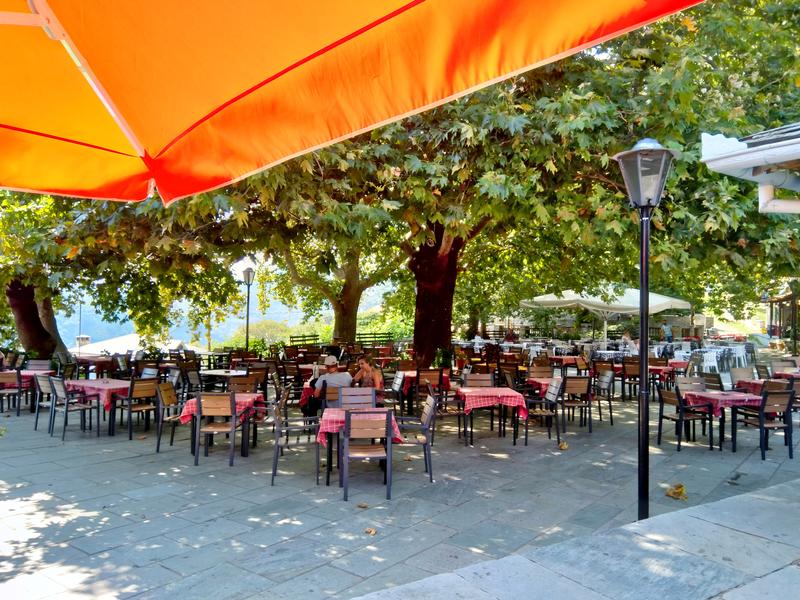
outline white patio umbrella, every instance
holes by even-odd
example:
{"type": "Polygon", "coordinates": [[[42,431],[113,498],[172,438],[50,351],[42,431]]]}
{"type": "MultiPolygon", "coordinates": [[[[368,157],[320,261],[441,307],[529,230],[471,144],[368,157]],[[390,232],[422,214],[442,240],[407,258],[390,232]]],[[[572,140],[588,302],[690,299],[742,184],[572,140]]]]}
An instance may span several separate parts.
{"type": "MultiPolygon", "coordinates": [[[[519,304],[524,308],[582,308],[586,309],[602,318],[604,323],[603,332],[604,345],[607,341],[607,323],[610,316],[616,314],[639,314],[639,289],[633,288],[624,288],[621,293],[614,293],[610,287],[607,296],[609,300],[605,300],[599,295],[593,296],[569,290],[564,291],[559,294],[548,294],[535,297],[530,300],[524,300],[519,304]]],[[[672,309],[691,309],[691,304],[686,301],[650,292],[649,297],[649,313],[654,314],[672,309]]]]}

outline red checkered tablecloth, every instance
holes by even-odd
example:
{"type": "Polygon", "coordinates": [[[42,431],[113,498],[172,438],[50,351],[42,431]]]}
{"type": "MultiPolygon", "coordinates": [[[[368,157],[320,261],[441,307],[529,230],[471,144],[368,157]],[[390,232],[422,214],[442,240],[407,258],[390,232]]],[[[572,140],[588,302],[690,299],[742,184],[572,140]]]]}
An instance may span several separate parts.
{"type": "Polygon", "coordinates": [[[745,389],[748,393],[760,395],[765,381],[764,379],[746,379],[744,380],[739,380],[735,383],[734,387],[738,389],[745,389]]]}
{"type": "Polygon", "coordinates": [[[24,390],[25,389],[32,388],[35,375],[40,374],[54,375],[55,371],[51,370],[21,370],[20,373],[22,386],[24,390]]]}
{"type": "MultiPolygon", "coordinates": [[[[317,440],[322,446],[327,446],[327,434],[337,434],[345,428],[346,410],[337,408],[328,408],[324,410],[320,420],[320,426],[317,440]]],[[[399,443],[403,441],[401,433],[393,413],[392,414],[392,442],[399,443]]],[[[371,412],[362,416],[368,419],[381,419],[386,418],[381,414],[371,412]]],[[[351,410],[352,413],[358,413],[358,410],[351,410]]],[[[380,409],[370,409],[373,410],[382,410],[380,409]]]]}
{"type": "Polygon", "coordinates": [[[526,379],[526,384],[530,385],[534,389],[538,390],[541,396],[545,395],[548,389],[550,384],[553,380],[552,378],[542,378],[530,377],[526,379]]]}
{"type": "Polygon", "coordinates": [[[800,369],[791,369],[789,370],[780,371],[773,373],[773,377],[783,379],[800,378],[800,369]]]}
{"type": "Polygon", "coordinates": [[[575,356],[552,356],[548,358],[552,364],[557,364],[561,366],[575,365],[577,357],[575,356]]]}
{"type": "Polygon", "coordinates": [[[93,380],[85,379],[79,380],[66,380],[65,383],[68,390],[75,391],[84,391],[87,395],[98,394],[103,403],[105,411],[111,410],[112,398],[113,394],[125,394],[129,391],[130,381],[119,379],[95,379],[93,380]]]}
{"type": "Polygon", "coordinates": [[[714,416],[719,417],[722,413],[722,409],[737,406],[760,406],[762,400],[761,396],[749,393],[726,391],[708,390],[703,392],[687,392],[683,395],[687,405],[692,406],[712,404],[713,412],[714,416]]]}
{"type": "MultiPolygon", "coordinates": [[[[403,385],[402,390],[403,394],[408,394],[416,381],[417,371],[400,371],[395,375],[403,375],[403,385]]],[[[445,392],[451,390],[449,375],[444,374],[442,378],[442,386],[445,392]]],[[[433,387],[437,388],[438,384],[434,384],[433,387]]]]}
{"type": "Polygon", "coordinates": [[[528,412],[526,403],[522,394],[509,388],[499,387],[488,387],[480,388],[460,387],[456,392],[456,398],[463,401],[465,414],[469,414],[474,408],[482,408],[501,404],[519,409],[519,417],[523,420],[527,418],[528,412]]]}
{"type": "Polygon", "coordinates": [[[668,361],[668,365],[676,369],[687,369],[689,362],[684,360],[675,359],[671,359],[668,361]]]}
{"type": "MultiPolygon", "coordinates": [[[[253,408],[256,403],[263,403],[263,393],[235,393],[235,400],[237,413],[242,413],[242,420],[247,418],[249,410],[253,408]]],[[[190,422],[197,411],[197,403],[195,398],[191,398],[185,403],[180,416],[180,422],[183,424],[190,422]]]]}

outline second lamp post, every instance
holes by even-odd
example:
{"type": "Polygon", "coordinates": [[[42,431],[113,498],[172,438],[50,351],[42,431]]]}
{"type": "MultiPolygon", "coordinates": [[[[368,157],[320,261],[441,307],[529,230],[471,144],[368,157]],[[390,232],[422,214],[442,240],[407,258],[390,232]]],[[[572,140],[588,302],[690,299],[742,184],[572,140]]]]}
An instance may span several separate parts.
{"type": "Polygon", "coordinates": [[[255,276],[255,272],[253,268],[249,267],[243,270],[244,283],[247,285],[246,308],[246,331],[245,350],[249,352],[249,327],[250,305],[250,296],[251,286],[254,281],[255,276]]]}

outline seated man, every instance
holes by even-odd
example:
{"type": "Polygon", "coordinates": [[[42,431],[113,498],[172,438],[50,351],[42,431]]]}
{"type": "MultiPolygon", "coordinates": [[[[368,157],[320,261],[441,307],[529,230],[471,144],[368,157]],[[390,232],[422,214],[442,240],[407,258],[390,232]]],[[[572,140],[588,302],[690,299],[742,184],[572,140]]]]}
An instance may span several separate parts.
{"type": "Polygon", "coordinates": [[[347,372],[338,372],[339,363],[335,356],[329,355],[324,359],[325,373],[318,378],[314,384],[314,391],[313,396],[303,408],[303,414],[307,416],[313,416],[317,414],[321,405],[321,398],[324,387],[330,388],[349,387],[352,382],[352,376],[347,372]]]}

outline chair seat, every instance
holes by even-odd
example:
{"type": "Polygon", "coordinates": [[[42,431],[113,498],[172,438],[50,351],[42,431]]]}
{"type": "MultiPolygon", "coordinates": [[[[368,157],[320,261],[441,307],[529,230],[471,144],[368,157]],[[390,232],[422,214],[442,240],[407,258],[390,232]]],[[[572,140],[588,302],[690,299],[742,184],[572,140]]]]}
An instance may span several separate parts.
{"type": "Polygon", "coordinates": [[[381,445],[374,444],[370,445],[351,445],[349,449],[349,456],[355,458],[387,458],[386,449],[381,445]]]}
{"type": "Polygon", "coordinates": [[[19,393],[19,389],[15,388],[0,388],[0,395],[16,395],[19,393]]]}
{"type": "MultiPolygon", "coordinates": [[[[765,420],[764,427],[770,429],[781,429],[786,428],[789,426],[781,421],[775,420],[765,420]]],[[[758,419],[746,418],[741,421],[748,425],[759,427],[760,423],[758,419]]]]}
{"type": "Polygon", "coordinates": [[[71,412],[74,411],[89,410],[95,407],[88,403],[75,402],[69,404],[67,410],[71,412]]]}
{"type": "Polygon", "coordinates": [[[201,426],[200,431],[202,433],[226,433],[230,431],[231,427],[230,423],[220,422],[212,422],[201,426]]]}
{"type": "Polygon", "coordinates": [[[533,416],[537,417],[542,416],[547,416],[551,417],[556,415],[555,411],[547,409],[539,408],[529,409],[528,413],[529,417],[533,416]]]}
{"type": "Polygon", "coordinates": [[[154,411],[156,407],[152,404],[146,403],[138,403],[136,404],[132,404],[130,408],[131,412],[137,412],[154,411]]]}
{"type": "Polygon", "coordinates": [[[176,414],[177,415],[168,415],[164,416],[163,421],[164,422],[170,422],[179,421],[180,419],[180,415],[176,414]]]}
{"type": "Polygon", "coordinates": [[[570,400],[566,400],[562,402],[565,407],[574,408],[579,408],[588,407],[590,403],[587,401],[570,400]]]}

